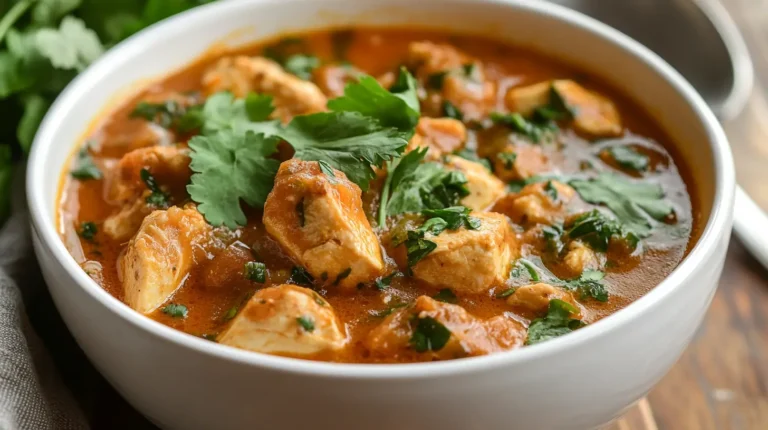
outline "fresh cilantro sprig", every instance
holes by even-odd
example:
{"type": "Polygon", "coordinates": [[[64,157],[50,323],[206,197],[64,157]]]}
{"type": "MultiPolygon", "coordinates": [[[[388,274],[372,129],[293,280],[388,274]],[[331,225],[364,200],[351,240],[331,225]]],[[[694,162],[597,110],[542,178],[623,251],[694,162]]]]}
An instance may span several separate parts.
{"type": "Polygon", "coordinates": [[[425,316],[423,317],[416,317],[413,322],[413,332],[409,342],[410,345],[416,352],[439,351],[449,342],[452,333],[442,323],[431,317],[425,316]]]}
{"type": "Polygon", "coordinates": [[[572,240],[579,239],[597,251],[603,252],[607,251],[610,241],[613,239],[623,240],[629,249],[636,249],[640,239],[637,234],[624,228],[618,221],[609,218],[599,210],[595,209],[579,216],[569,224],[564,235],[564,240],[572,240]]]}
{"type": "Polygon", "coordinates": [[[609,297],[608,293],[605,286],[602,282],[605,276],[605,273],[597,270],[585,270],[578,278],[569,280],[564,282],[560,285],[567,289],[579,292],[582,299],[591,298],[601,302],[607,302],[609,297]]]}

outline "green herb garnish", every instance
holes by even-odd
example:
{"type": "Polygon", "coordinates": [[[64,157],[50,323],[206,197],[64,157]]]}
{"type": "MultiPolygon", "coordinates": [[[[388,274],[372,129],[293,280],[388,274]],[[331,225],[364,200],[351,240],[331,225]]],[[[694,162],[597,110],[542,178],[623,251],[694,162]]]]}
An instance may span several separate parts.
{"type": "Polygon", "coordinates": [[[352,271],[352,267],[349,267],[337,275],[337,276],[333,283],[334,286],[338,285],[341,281],[345,279],[350,275],[352,271]]]}
{"type": "Polygon", "coordinates": [[[170,195],[162,190],[155,180],[154,176],[152,176],[148,169],[142,168],[140,171],[140,177],[142,181],[151,192],[151,194],[146,197],[145,201],[150,206],[160,208],[165,208],[169,206],[170,200],[170,195]]]}
{"type": "Polygon", "coordinates": [[[246,262],[244,266],[244,277],[249,280],[255,282],[262,283],[266,283],[267,273],[267,268],[265,264],[260,262],[246,262]]]}
{"type": "Polygon", "coordinates": [[[309,316],[304,316],[298,317],[296,320],[298,324],[302,327],[303,330],[310,333],[314,331],[315,329],[315,325],[313,319],[309,316]]]}
{"type": "Polygon", "coordinates": [[[93,241],[98,230],[96,224],[93,222],[82,222],[78,231],[78,235],[84,239],[91,242],[93,241]]]}
{"type": "Polygon", "coordinates": [[[530,345],[542,342],[560,336],[567,334],[585,325],[580,320],[572,319],[571,316],[579,313],[578,309],[573,305],[567,302],[558,299],[554,299],[549,302],[548,311],[546,317],[534,319],[531,323],[528,329],[528,335],[525,344],[530,345]]]}
{"type": "Polygon", "coordinates": [[[186,306],[179,304],[171,303],[162,308],[162,312],[174,318],[186,318],[188,314],[188,310],[186,306]]]}
{"type": "Polygon", "coordinates": [[[605,273],[594,270],[587,270],[582,273],[580,277],[567,281],[560,285],[566,288],[578,291],[582,299],[591,298],[601,302],[608,302],[609,295],[602,281],[605,276],[605,273]]]}
{"type": "Polygon", "coordinates": [[[458,299],[451,289],[445,288],[446,289],[441,289],[438,293],[433,296],[434,299],[442,302],[454,304],[458,303],[458,299]]]}
{"type": "Polygon", "coordinates": [[[447,343],[451,337],[451,333],[442,323],[431,317],[426,316],[421,318],[415,318],[415,327],[409,343],[414,350],[418,352],[435,351],[441,350],[447,343]]]}
{"type": "Polygon", "coordinates": [[[463,120],[463,115],[461,111],[453,104],[450,101],[444,100],[441,105],[442,111],[443,116],[446,117],[455,119],[461,121],[463,120]]]}
{"type": "Polygon", "coordinates": [[[95,164],[89,152],[88,147],[85,147],[79,151],[75,162],[76,168],[70,172],[70,175],[75,178],[82,181],[87,180],[92,180],[101,179],[103,175],[100,169],[95,164]]]}
{"type": "Polygon", "coordinates": [[[630,146],[620,145],[618,146],[613,146],[607,150],[610,155],[620,167],[637,172],[645,171],[649,168],[650,162],[650,158],[646,155],[639,152],[630,146]]]}
{"type": "Polygon", "coordinates": [[[292,269],[291,276],[289,282],[297,285],[311,287],[314,281],[314,277],[305,269],[299,266],[294,266],[292,269]]]}

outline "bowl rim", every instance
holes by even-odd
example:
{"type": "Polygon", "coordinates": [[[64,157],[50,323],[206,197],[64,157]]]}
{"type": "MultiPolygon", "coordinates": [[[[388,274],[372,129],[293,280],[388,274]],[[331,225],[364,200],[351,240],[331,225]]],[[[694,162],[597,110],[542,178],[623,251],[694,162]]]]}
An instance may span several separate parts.
{"type": "Polygon", "coordinates": [[[484,356],[437,362],[394,364],[358,364],[322,362],[257,353],[219,344],[179,331],[139,314],[111,295],[88,276],[74,260],[59,235],[54,221],[46,214],[56,203],[45,200],[43,181],[48,173],[43,168],[47,150],[55,141],[56,130],[68,115],[71,108],[87,92],[88,82],[103,79],[113,71],[110,65],[121,57],[136,58],[153,39],[170,34],[183,34],[215,14],[241,10],[245,11],[257,4],[266,7],[270,5],[305,2],[310,0],[238,0],[213,3],[184,12],[145,29],[113,48],[71,82],[55,101],[44,118],[34,141],[28,162],[26,189],[32,228],[53,259],[86,294],[120,318],[150,335],[202,354],[244,365],[266,368],[277,372],[338,379],[421,379],[463,375],[515,365],[562,353],[629,323],[648,311],[684,284],[684,280],[706,264],[716,248],[721,245],[722,230],[731,230],[730,220],[735,189],[735,171],[727,137],[713,113],[701,97],[679,73],[652,51],[620,32],[592,18],[560,5],[536,0],[482,0],[483,3],[512,8],[558,20],[604,39],[635,56],[668,82],[686,101],[706,131],[714,160],[715,187],[711,214],[695,246],[674,270],[660,284],[626,307],[571,334],[539,344],[484,356]]]}

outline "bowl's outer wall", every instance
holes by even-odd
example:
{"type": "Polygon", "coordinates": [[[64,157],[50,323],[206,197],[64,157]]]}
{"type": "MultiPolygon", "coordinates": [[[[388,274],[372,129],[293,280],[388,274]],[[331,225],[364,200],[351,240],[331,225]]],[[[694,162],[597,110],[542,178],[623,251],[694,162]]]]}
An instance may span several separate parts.
{"type": "Polygon", "coordinates": [[[118,47],[63,94],[43,124],[32,157],[34,164],[30,177],[35,250],[55,302],[71,332],[96,367],[137,409],[167,429],[278,429],[322,428],[345,429],[588,429],[612,420],[646,392],[666,373],[693,336],[713,296],[722,267],[730,233],[733,178],[732,160],[712,114],[702,110],[703,102],[681,92],[679,82],[671,82],[636,54],[591,32],[593,23],[528,2],[463,0],[410,2],[403,0],[358,2],[341,0],[225,1],[179,17],[118,47]],[[75,143],[87,125],[117,91],[142,78],[148,78],[187,63],[205,47],[238,29],[249,28],[237,34],[236,40],[250,40],[286,30],[286,25],[296,29],[358,22],[381,24],[415,23],[477,31],[524,44],[579,64],[617,85],[648,110],[673,137],[686,160],[695,167],[704,218],[721,205],[720,224],[708,234],[708,247],[694,251],[696,260],[688,265],[696,269],[670,278],[663,287],[666,295],[647,306],[636,304],[580,332],[531,349],[562,352],[555,355],[522,350],[487,358],[456,361],[448,366],[456,371],[437,373],[427,364],[422,372],[385,378],[361,371],[341,377],[341,371],[289,371],[301,365],[270,366],[243,359],[240,350],[222,354],[218,345],[208,346],[137,316],[87,279],[50,233],[59,175],[72,146],[52,141],[75,143]],[[569,24],[550,14],[572,17],[569,24]],[[36,202],[41,198],[51,206],[43,208],[36,202]]]}

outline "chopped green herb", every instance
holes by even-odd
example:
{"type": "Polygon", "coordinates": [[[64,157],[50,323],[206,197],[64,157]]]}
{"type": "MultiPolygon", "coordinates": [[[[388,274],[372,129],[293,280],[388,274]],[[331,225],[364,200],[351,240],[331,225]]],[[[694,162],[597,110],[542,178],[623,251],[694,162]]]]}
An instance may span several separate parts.
{"type": "Polygon", "coordinates": [[[282,65],[286,71],[304,80],[311,80],[313,71],[320,66],[321,63],[318,57],[302,54],[297,54],[286,58],[282,65]]]}
{"type": "Polygon", "coordinates": [[[78,231],[78,235],[84,239],[91,242],[93,241],[98,230],[96,224],[93,222],[82,222],[78,231]]]}
{"type": "Polygon", "coordinates": [[[478,69],[476,64],[474,63],[467,63],[462,66],[462,71],[465,77],[470,79],[474,81],[479,81],[479,77],[477,75],[478,69]]]}
{"type": "Polygon", "coordinates": [[[501,152],[496,155],[498,159],[504,163],[504,170],[511,170],[514,166],[514,164],[517,158],[517,154],[513,152],[501,152]]]}
{"type": "Polygon", "coordinates": [[[514,288],[509,288],[495,295],[497,296],[494,297],[503,299],[508,297],[515,293],[517,289],[517,288],[512,287],[514,288]]]}
{"type": "Polygon", "coordinates": [[[554,185],[552,180],[548,180],[544,187],[544,189],[545,193],[549,196],[551,200],[556,202],[557,201],[559,196],[557,188],[554,185]]]}
{"type": "Polygon", "coordinates": [[[207,98],[202,109],[203,125],[201,129],[204,135],[215,135],[218,131],[233,130],[237,135],[244,134],[248,131],[268,137],[277,135],[283,129],[279,120],[267,121],[275,109],[272,103],[272,97],[267,95],[259,95],[255,93],[250,93],[243,99],[235,99],[230,92],[218,92],[207,98]]]}
{"type": "Polygon", "coordinates": [[[412,267],[434,250],[438,245],[434,242],[424,239],[424,233],[417,231],[407,231],[407,239],[405,243],[407,254],[407,262],[409,270],[412,267]]]}
{"type": "Polygon", "coordinates": [[[75,162],[76,168],[70,172],[71,176],[81,181],[90,180],[101,179],[103,175],[100,169],[95,164],[89,152],[88,147],[85,147],[79,151],[75,162]]]}
{"type": "Polygon", "coordinates": [[[349,267],[337,275],[336,279],[333,283],[334,286],[339,284],[342,280],[346,279],[351,273],[353,268],[349,267]]]}
{"type": "Polygon", "coordinates": [[[380,291],[383,291],[390,287],[392,279],[396,276],[397,276],[399,272],[394,272],[389,275],[376,279],[375,284],[376,288],[380,291]]]}
{"type": "Polygon", "coordinates": [[[592,270],[585,270],[579,278],[566,281],[562,286],[568,289],[575,290],[579,292],[582,299],[591,298],[601,302],[608,302],[609,295],[602,280],[605,276],[603,272],[592,270]]]}
{"type": "Polygon", "coordinates": [[[201,337],[206,340],[214,342],[218,342],[216,341],[218,334],[214,333],[204,333],[206,334],[202,334],[201,337]]]}
{"type": "Polygon", "coordinates": [[[148,205],[159,208],[165,208],[169,206],[170,200],[170,195],[162,190],[155,180],[154,176],[152,176],[148,169],[142,168],[140,171],[140,178],[151,192],[151,194],[147,196],[145,200],[148,205]]]}
{"type": "Polygon", "coordinates": [[[329,180],[332,184],[337,182],[336,181],[336,176],[334,172],[333,168],[324,161],[320,160],[322,161],[318,161],[318,164],[322,173],[326,175],[325,176],[329,178],[329,180]]]}
{"type": "Polygon", "coordinates": [[[162,312],[174,318],[186,318],[188,314],[188,310],[186,306],[179,304],[171,303],[162,308],[162,312]]]}
{"type": "Polygon", "coordinates": [[[250,92],[245,98],[243,104],[247,118],[252,122],[266,121],[273,112],[274,112],[275,108],[272,103],[273,101],[273,97],[268,95],[250,92]]]}
{"type": "Polygon", "coordinates": [[[379,311],[368,311],[372,316],[376,318],[383,318],[388,316],[392,314],[396,310],[407,306],[407,303],[397,303],[390,306],[383,310],[379,311]]]}
{"type": "Polygon", "coordinates": [[[175,100],[168,100],[159,103],[139,102],[130,114],[130,118],[142,118],[146,120],[157,124],[164,128],[178,131],[183,133],[193,131],[201,128],[204,120],[201,106],[195,105],[187,107],[175,100]]]}
{"type": "Polygon", "coordinates": [[[427,89],[438,90],[436,91],[442,90],[445,78],[448,72],[444,71],[440,71],[432,74],[427,77],[426,81],[426,85],[427,89]]]}
{"type": "Polygon", "coordinates": [[[618,220],[625,229],[640,238],[647,237],[651,232],[653,228],[649,218],[658,221],[663,221],[674,213],[674,209],[664,198],[664,193],[661,185],[644,182],[633,182],[620,176],[608,173],[602,173],[598,177],[587,180],[578,179],[570,181],[570,185],[577,191],[583,200],[595,204],[604,204],[615,214],[618,220]]]}
{"type": "Polygon", "coordinates": [[[314,279],[312,275],[302,267],[298,266],[294,266],[292,269],[291,276],[288,282],[298,285],[311,287],[313,285],[314,279]]]}
{"type": "Polygon", "coordinates": [[[267,268],[265,264],[260,262],[252,262],[246,262],[244,266],[244,277],[249,280],[255,282],[262,283],[266,283],[267,273],[267,268]]]}
{"type": "Polygon", "coordinates": [[[431,162],[422,163],[427,151],[427,147],[409,152],[394,162],[388,164],[388,174],[382,192],[382,200],[379,211],[379,224],[384,225],[386,217],[409,212],[417,213],[427,209],[439,209],[454,206],[464,197],[470,194],[466,186],[467,180],[463,173],[456,171],[447,171],[441,163],[431,162]]]}
{"type": "Polygon", "coordinates": [[[315,329],[315,325],[313,319],[309,316],[304,315],[306,316],[297,317],[297,323],[301,326],[303,330],[310,333],[314,331],[315,329]]]}
{"type": "Polygon", "coordinates": [[[530,345],[542,342],[560,336],[567,334],[585,325],[580,320],[572,319],[571,316],[579,313],[578,309],[570,303],[558,299],[554,299],[549,302],[548,311],[546,317],[534,319],[529,326],[528,331],[528,335],[525,344],[530,345]]]}
{"type": "Polygon", "coordinates": [[[489,115],[491,119],[494,123],[504,125],[511,128],[515,132],[525,136],[535,143],[541,142],[542,138],[551,134],[557,131],[557,127],[553,122],[549,121],[543,123],[526,120],[523,116],[518,113],[503,114],[503,113],[494,112],[489,115]]]}
{"type": "Polygon", "coordinates": [[[513,267],[509,275],[514,278],[519,278],[523,275],[523,271],[527,272],[530,279],[534,282],[540,281],[538,270],[534,264],[528,260],[523,258],[519,258],[513,267]]]}
{"type": "Polygon", "coordinates": [[[440,290],[437,294],[433,296],[434,299],[442,302],[454,304],[458,302],[458,299],[451,289],[446,288],[440,290]]]}
{"type": "Polygon", "coordinates": [[[608,149],[608,152],[620,167],[630,170],[639,172],[647,170],[650,164],[650,158],[646,155],[639,152],[630,146],[620,145],[618,146],[614,146],[608,149]]]}
{"type": "Polygon", "coordinates": [[[223,317],[224,320],[227,321],[232,319],[237,315],[238,307],[234,306],[227,311],[223,317]]]}
{"type": "Polygon", "coordinates": [[[455,206],[442,209],[426,209],[421,213],[430,221],[433,219],[441,219],[445,221],[445,226],[443,229],[447,228],[451,230],[456,230],[464,227],[469,230],[477,230],[480,226],[480,219],[470,216],[471,211],[469,208],[462,206],[455,206]]]}
{"type": "Polygon", "coordinates": [[[551,226],[545,225],[542,228],[542,235],[545,240],[546,244],[547,250],[556,254],[560,253],[564,247],[562,240],[562,236],[564,235],[564,229],[559,225],[555,225],[551,226]]]}
{"type": "Polygon", "coordinates": [[[441,323],[435,319],[429,316],[421,318],[416,318],[415,327],[411,338],[409,342],[412,348],[417,352],[438,351],[442,349],[448,342],[451,336],[451,332],[441,323]]]}
{"type": "Polygon", "coordinates": [[[566,233],[568,240],[572,240],[579,239],[596,251],[606,252],[611,239],[614,238],[624,241],[630,249],[635,249],[639,242],[639,238],[634,232],[626,231],[618,221],[609,218],[599,210],[596,209],[578,216],[567,229],[566,233]]]}
{"type": "Polygon", "coordinates": [[[461,121],[463,120],[463,115],[461,111],[453,104],[450,101],[444,100],[442,104],[442,113],[444,117],[452,118],[461,121]]]}

